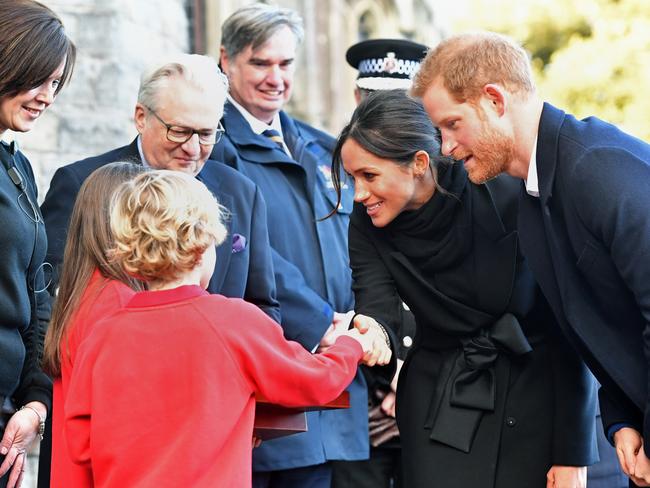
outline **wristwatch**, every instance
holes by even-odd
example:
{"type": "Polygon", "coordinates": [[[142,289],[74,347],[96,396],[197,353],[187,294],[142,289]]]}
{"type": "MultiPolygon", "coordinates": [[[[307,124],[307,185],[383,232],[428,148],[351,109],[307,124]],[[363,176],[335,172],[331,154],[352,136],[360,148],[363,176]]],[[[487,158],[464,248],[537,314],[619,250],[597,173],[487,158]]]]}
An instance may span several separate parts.
{"type": "Polygon", "coordinates": [[[29,409],[34,412],[37,416],[39,420],[38,435],[39,435],[41,442],[44,438],[45,428],[45,418],[41,416],[39,412],[33,407],[29,405],[24,405],[19,409],[21,410],[25,409],[29,409]]]}

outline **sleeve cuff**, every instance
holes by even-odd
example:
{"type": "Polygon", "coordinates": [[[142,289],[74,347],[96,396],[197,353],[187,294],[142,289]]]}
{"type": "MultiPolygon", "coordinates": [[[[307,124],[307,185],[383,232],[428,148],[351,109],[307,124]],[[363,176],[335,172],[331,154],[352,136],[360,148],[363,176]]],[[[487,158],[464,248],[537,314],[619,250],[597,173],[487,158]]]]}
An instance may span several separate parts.
{"type": "Polygon", "coordinates": [[[606,434],[607,434],[607,438],[610,443],[610,444],[614,446],[614,437],[615,433],[619,431],[621,429],[627,427],[634,427],[629,423],[620,422],[614,424],[609,427],[606,434]]]}

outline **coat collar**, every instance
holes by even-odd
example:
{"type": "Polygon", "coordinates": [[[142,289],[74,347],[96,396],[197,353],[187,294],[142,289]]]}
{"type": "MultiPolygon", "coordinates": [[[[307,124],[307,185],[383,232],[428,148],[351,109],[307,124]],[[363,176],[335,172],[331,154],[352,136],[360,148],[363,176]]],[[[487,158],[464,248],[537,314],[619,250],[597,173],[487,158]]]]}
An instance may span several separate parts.
{"type": "Polygon", "coordinates": [[[509,209],[511,205],[515,205],[518,198],[518,182],[509,181],[506,176],[479,186],[471,184],[472,198],[472,220],[476,229],[480,228],[482,233],[473,232],[476,267],[476,280],[485,292],[478,296],[478,302],[482,309],[497,315],[504,312],[510,302],[517,269],[518,255],[518,241],[516,231],[509,231],[504,224],[503,217],[509,209]],[[506,185],[512,185],[511,191],[506,191],[506,185]]]}
{"type": "Polygon", "coordinates": [[[154,291],[144,291],[136,293],[126,305],[126,308],[139,308],[157,306],[162,306],[191,299],[196,297],[208,295],[206,291],[199,286],[195,285],[184,285],[176,288],[154,291]]]}
{"type": "MultiPolygon", "coordinates": [[[[245,157],[250,160],[261,163],[273,163],[284,162],[292,164],[297,164],[286,153],[278,148],[275,142],[268,138],[254,133],[245,119],[235,106],[227,102],[224,109],[223,123],[227,136],[245,157]]],[[[284,140],[293,152],[293,148],[290,141],[296,136],[290,132],[295,130],[295,126],[290,119],[284,112],[280,112],[284,140]]]]}
{"type": "Polygon", "coordinates": [[[450,310],[454,310],[466,317],[474,317],[467,323],[472,323],[472,327],[485,322],[489,316],[497,317],[503,314],[511,300],[518,262],[518,233],[507,229],[502,217],[512,206],[516,206],[519,194],[519,182],[508,177],[504,179],[500,178],[484,185],[469,185],[466,191],[472,193],[464,199],[464,204],[472,204],[471,224],[474,228],[473,237],[473,252],[475,256],[477,286],[485,291],[479,295],[476,309],[462,304],[439,292],[420,271],[400,251],[395,251],[391,244],[383,236],[382,229],[375,228],[370,224],[371,232],[377,235],[376,242],[381,246],[387,245],[388,254],[410,272],[413,278],[418,280],[422,288],[426,289],[450,310]]]}
{"type": "Polygon", "coordinates": [[[129,145],[121,147],[116,157],[125,161],[134,163],[135,164],[142,164],[142,161],[138,147],[138,137],[136,137],[129,145]]]}
{"type": "Polygon", "coordinates": [[[543,205],[548,204],[548,200],[552,197],[553,186],[556,168],[560,130],[565,118],[565,112],[545,102],[540,120],[537,143],[537,166],[539,185],[540,198],[543,205]]]}

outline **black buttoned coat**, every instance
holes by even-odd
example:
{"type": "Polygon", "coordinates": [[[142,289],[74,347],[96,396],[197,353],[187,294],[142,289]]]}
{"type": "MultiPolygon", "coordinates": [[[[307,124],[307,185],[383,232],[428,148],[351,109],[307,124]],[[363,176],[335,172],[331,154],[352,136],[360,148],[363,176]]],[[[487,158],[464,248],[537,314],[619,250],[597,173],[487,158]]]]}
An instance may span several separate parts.
{"type": "Polygon", "coordinates": [[[400,323],[400,296],[414,314],[417,324],[415,341],[398,381],[397,418],[402,440],[405,483],[408,488],[421,487],[542,488],[546,486],[546,474],[552,465],[588,465],[596,461],[594,425],[595,392],[593,378],[561,336],[549,308],[519,252],[516,225],[518,182],[508,177],[500,177],[483,186],[468,185],[462,197],[462,205],[471,205],[472,245],[467,257],[474,270],[475,282],[470,296],[452,298],[445,293],[444,284],[457,270],[447,269],[434,276],[418,268],[399,248],[387,229],[374,227],[363,206],[356,204],[348,233],[357,312],[373,317],[392,330],[400,323]]]}
{"type": "MultiPolygon", "coordinates": [[[[579,120],[548,104],[544,104],[539,127],[537,158],[540,198],[523,195],[519,216],[523,250],[567,337],[583,357],[602,385],[600,393],[602,418],[606,428],[623,422],[637,429],[647,441],[650,435],[650,231],[650,145],[624,133],[615,127],[594,117],[579,120]]],[[[645,454],[650,457],[650,443],[644,442],[645,454]]]]}

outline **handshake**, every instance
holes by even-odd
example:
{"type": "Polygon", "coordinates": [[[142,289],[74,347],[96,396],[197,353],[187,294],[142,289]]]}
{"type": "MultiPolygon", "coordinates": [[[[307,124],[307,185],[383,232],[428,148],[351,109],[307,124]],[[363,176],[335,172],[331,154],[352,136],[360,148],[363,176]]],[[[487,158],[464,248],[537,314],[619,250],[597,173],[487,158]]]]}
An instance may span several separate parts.
{"type": "Polygon", "coordinates": [[[362,315],[354,315],[354,311],[350,311],[344,314],[335,312],[332,323],[324,335],[316,352],[324,352],[333,345],[338,337],[345,335],[358,341],[364,351],[364,355],[362,361],[364,365],[371,366],[378,365],[382,366],[389,363],[392,355],[389,336],[385,329],[377,321],[370,317],[362,315]],[[348,327],[354,316],[353,327],[348,330],[348,327]]]}

